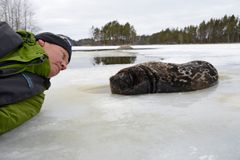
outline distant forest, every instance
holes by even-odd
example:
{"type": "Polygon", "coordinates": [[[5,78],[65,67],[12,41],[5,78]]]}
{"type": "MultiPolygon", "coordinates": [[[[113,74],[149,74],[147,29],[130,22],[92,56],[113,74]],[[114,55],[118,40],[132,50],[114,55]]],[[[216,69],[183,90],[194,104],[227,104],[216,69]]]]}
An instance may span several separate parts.
{"type": "Polygon", "coordinates": [[[201,44],[208,43],[233,43],[240,42],[240,22],[239,17],[233,16],[235,15],[229,16],[225,15],[222,19],[213,19],[213,18],[206,22],[206,21],[201,22],[197,27],[192,25],[182,28],[184,29],[174,28],[168,28],[159,32],[155,33],[151,35],[137,35],[136,31],[133,26],[128,21],[126,24],[122,25],[115,21],[110,22],[103,26],[104,27],[99,28],[91,27],[92,34],[92,38],[79,40],[80,41],[74,41],[75,45],[121,45],[125,44],[134,45],[157,44],[192,44],[197,43],[201,44]]]}

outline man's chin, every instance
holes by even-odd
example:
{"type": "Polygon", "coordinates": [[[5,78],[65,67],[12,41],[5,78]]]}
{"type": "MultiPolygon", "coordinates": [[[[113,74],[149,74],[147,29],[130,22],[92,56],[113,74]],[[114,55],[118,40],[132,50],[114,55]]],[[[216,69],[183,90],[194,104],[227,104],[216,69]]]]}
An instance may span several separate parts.
{"type": "Polygon", "coordinates": [[[56,72],[50,72],[48,78],[51,78],[57,75],[60,71],[56,72]]]}

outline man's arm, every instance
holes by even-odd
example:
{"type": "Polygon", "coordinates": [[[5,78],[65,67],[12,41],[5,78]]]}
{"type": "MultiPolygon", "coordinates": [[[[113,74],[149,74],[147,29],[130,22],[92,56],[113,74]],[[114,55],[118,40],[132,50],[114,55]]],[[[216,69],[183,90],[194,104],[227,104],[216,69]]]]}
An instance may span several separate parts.
{"type": "Polygon", "coordinates": [[[10,130],[15,128],[33,117],[34,116],[39,112],[44,101],[44,94],[42,93],[17,103],[6,105],[0,107],[0,134],[2,134],[10,130]]]}

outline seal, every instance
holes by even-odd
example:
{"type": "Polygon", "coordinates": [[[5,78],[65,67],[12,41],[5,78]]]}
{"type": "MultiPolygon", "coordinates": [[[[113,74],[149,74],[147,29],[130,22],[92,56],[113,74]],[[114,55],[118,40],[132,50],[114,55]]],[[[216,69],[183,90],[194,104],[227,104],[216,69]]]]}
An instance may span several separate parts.
{"type": "Polygon", "coordinates": [[[159,93],[181,92],[198,90],[210,87],[215,85],[218,81],[218,73],[216,68],[211,64],[209,62],[196,60],[198,61],[193,61],[181,64],[168,63],[158,62],[150,62],[138,64],[121,70],[116,74],[110,77],[110,82],[111,92],[114,94],[135,95],[136,94],[159,93]]]}

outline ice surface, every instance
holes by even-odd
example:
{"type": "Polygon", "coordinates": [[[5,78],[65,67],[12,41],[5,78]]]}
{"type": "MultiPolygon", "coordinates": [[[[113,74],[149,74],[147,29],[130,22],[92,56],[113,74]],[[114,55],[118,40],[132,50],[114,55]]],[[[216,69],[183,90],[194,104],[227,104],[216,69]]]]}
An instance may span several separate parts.
{"type": "MultiPolygon", "coordinates": [[[[72,62],[68,69],[58,76],[52,79],[52,87],[46,93],[46,99],[41,112],[34,118],[23,125],[7,133],[0,136],[0,160],[41,160],[45,159],[58,160],[240,160],[240,154],[240,60],[240,44],[217,44],[215,45],[170,45],[146,46],[158,49],[143,49],[123,51],[79,52],[73,52],[72,62]],[[109,77],[121,69],[134,64],[100,65],[92,65],[92,58],[99,56],[117,56],[115,55],[130,56],[137,56],[136,63],[155,60],[167,62],[183,63],[192,60],[206,60],[212,63],[218,69],[220,77],[218,85],[207,89],[191,92],[163,94],[152,94],[133,96],[111,95],[109,85],[109,77]]],[[[137,48],[146,48],[141,46],[133,46],[137,48]]]]}

